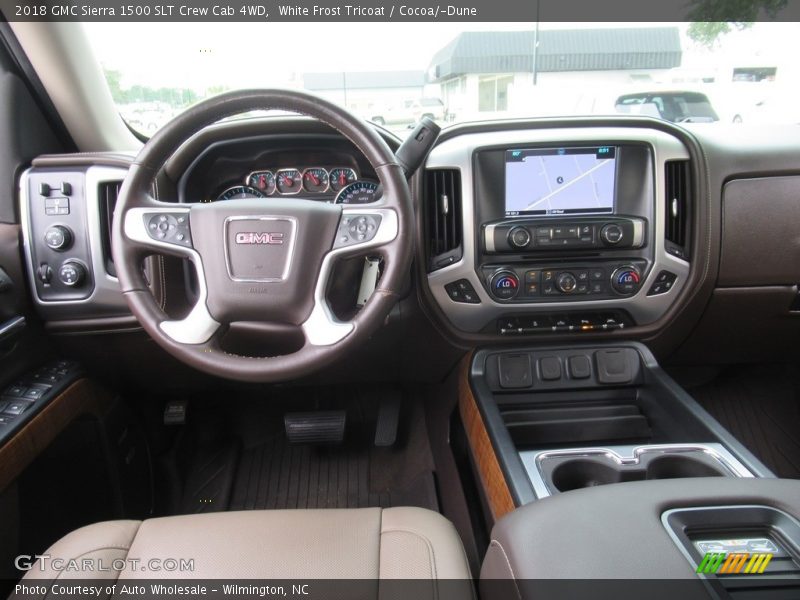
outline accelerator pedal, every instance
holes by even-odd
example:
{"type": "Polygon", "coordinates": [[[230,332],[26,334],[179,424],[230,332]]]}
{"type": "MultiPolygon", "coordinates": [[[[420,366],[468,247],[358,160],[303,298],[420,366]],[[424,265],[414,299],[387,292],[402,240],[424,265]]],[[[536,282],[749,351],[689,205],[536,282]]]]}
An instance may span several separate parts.
{"type": "Polygon", "coordinates": [[[314,445],[331,444],[338,444],[343,441],[346,427],[346,411],[342,410],[322,411],[288,413],[284,415],[285,433],[290,444],[310,444],[314,445]]]}

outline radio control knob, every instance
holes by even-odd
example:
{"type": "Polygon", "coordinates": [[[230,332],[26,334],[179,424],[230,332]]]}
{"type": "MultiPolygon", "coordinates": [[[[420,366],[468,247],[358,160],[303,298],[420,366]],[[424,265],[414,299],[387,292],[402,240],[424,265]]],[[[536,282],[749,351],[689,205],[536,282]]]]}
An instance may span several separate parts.
{"type": "Polygon", "coordinates": [[[494,274],[490,281],[490,290],[493,296],[498,299],[505,300],[514,298],[518,293],[520,285],[520,281],[518,277],[513,271],[505,270],[501,270],[494,274]]]}
{"type": "Polygon", "coordinates": [[[53,250],[58,251],[62,251],[66,250],[72,245],[73,237],[71,230],[67,227],[59,225],[54,225],[45,231],[44,240],[46,245],[53,250]]]}
{"type": "Polygon", "coordinates": [[[530,232],[525,227],[518,226],[511,229],[508,235],[508,240],[511,246],[517,249],[522,249],[528,246],[531,240],[530,232]]]}
{"type": "Polygon", "coordinates": [[[577,280],[573,273],[567,272],[558,273],[556,280],[556,287],[560,292],[568,294],[574,292],[577,286],[577,280]]]}
{"type": "Polygon", "coordinates": [[[614,223],[604,225],[601,229],[600,236],[603,242],[608,245],[615,245],[622,241],[624,234],[622,227],[614,223]]]}
{"type": "Polygon", "coordinates": [[[641,275],[638,269],[630,264],[617,269],[612,273],[611,280],[611,284],[613,289],[620,294],[627,295],[634,294],[638,289],[641,282],[641,275]]]}
{"type": "Polygon", "coordinates": [[[85,280],[87,272],[85,267],[77,261],[70,260],[63,263],[59,269],[58,274],[59,280],[65,285],[71,287],[77,287],[85,280]]]}

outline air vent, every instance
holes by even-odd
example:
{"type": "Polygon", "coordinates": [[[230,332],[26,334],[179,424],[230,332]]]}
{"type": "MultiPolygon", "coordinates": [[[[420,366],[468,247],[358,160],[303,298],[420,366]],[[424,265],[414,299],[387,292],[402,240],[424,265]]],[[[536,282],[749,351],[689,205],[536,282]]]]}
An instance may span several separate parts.
{"type": "Polygon", "coordinates": [[[424,207],[428,265],[429,272],[445,267],[458,261],[462,256],[461,172],[454,169],[426,170],[425,177],[424,207]]]}
{"type": "Polygon", "coordinates": [[[101,234],[103,249],[103,254],[107,272],[113,276],[117,276],[112,257],[111,246],[113,216],[120,189],[122,185],[122,181],[109,181],[99,183],[98,195],[100,216],[101,234]]]}
{"type": "Polygon", "coordinates": [[[666,200],[665,215],[665,244],[667,252],[688,261],[691,252],[689,246],[692,184],[691,179],[691,167],[689,161],[668,161],[665,165],[666,178],[665,185],[665,196],[666,200]]]}

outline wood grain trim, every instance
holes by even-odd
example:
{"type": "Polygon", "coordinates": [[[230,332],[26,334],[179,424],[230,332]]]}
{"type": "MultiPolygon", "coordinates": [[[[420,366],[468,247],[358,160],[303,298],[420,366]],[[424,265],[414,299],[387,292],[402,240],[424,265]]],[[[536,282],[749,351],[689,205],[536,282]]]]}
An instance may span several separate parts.
{"type": "Polygon", "coordinates": [[[464,426],[474,462],[494,521],[516,509],[508,486],[498,461],[496,453],[490,439],[469,383],[469,371],[472,358],[472,352],[462,359],[460,367],[458,390],[459,398],[459,412],[464,426]]]}
{"type": "Polygon", "coordinates": [[[79,379],[51,401],[4,445],[0,447],[0,492],[17,478],[50,443],[77,417],[88,414],[99,417],[107,411],[113,398],[108,392],[97,384],[87,379],[79,379]]]}

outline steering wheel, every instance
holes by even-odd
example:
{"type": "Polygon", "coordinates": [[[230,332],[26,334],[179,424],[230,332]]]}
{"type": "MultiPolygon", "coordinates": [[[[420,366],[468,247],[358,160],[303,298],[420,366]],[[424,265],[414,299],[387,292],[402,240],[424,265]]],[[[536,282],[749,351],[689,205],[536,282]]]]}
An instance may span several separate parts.
{"type": "Polygon", "coordinates": [[[318,97],[295,90],[259,89],[225,93],[200,103],[170,121],[146,143],[131,166],[121,188],[113,221],[112,252],[122,292],[131,310],[148,334],[174,357],[202,371],[227,378],[257,382],[284,381],[314,372],[363,342],[384,322],[409,274],[413,243],[413,213],[408,185],[392,151],[372,127],[344,109],[318,97]],[[356,146],[373,167],[383,187],[382,199],[372,204],[346,207],[304,199],[245,199],[203,204],[182,204],[158,201],[151,194],[155,177],[182,144],[205,127],[227,117],[251,111],[276,109],[313,117],[336,130],[356,146]],[[196,272],[199,290],[196,303],[183,319],[171,319],[157,304],[143,275],[142,260],[155,252],[189,259],[196,272]],[[383,271],[374,293],[350,321],[336,318],[325,297],[335,261],[367,252],[383,259],[383,271]],[[304,342],[294,353],[265,357],[242,356],[225,351],[219,342],[230,325],[238,322],[267,324],[279,329],[288,325],[302,329],[304,342]]]}

